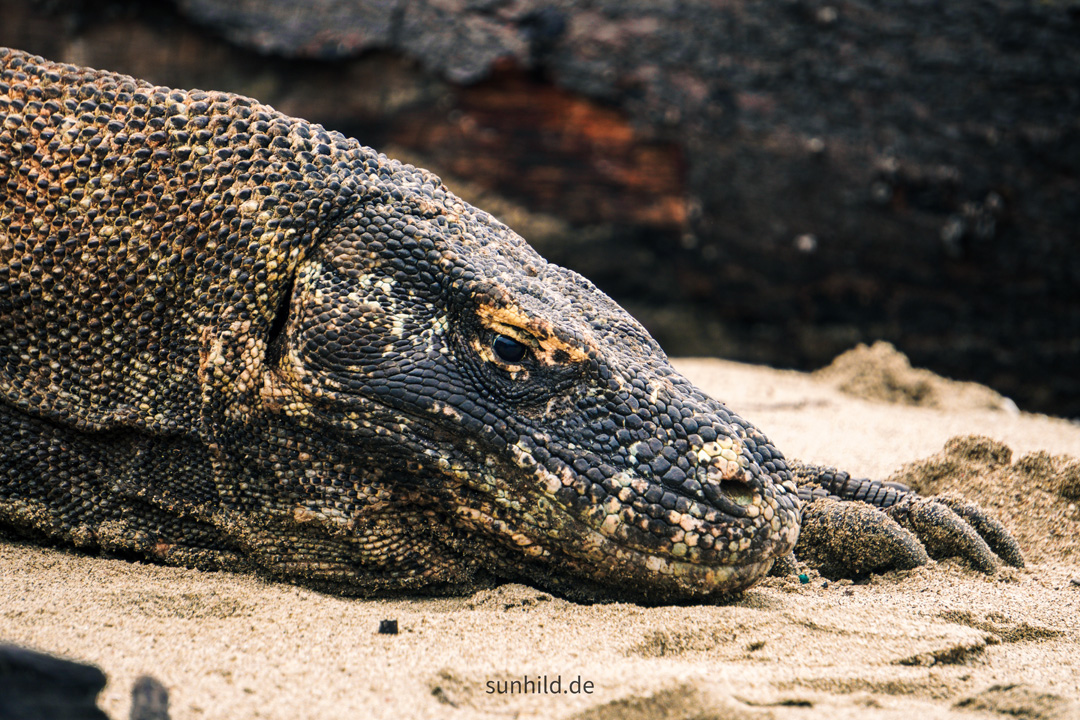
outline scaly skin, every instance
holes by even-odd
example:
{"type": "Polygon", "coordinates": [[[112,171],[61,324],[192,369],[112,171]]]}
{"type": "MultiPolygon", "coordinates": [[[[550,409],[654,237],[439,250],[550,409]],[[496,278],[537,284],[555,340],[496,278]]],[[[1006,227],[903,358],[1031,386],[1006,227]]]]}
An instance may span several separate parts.
{"type": "MultiPolygon", "coordinates": [[[[0,50],[0,441],[0,527],[53,542],[205,567],[252,569],[345,593],[465,592],[494,578],[524,580],[576,598],[675,601],[728,596],[753,583],[797,543],[803,501],[783,456],[760,431],[675,373],[660,348],[638,323],[584,278],[544,260],[504,224],[455,197],[430,173],[394,161],[350,139],[233,94],[163,89],[124,76],[47,62],[15,51],[0,50]]],[[[813,467],[801,474],[807,489],[820,479],[813,467]]]]}

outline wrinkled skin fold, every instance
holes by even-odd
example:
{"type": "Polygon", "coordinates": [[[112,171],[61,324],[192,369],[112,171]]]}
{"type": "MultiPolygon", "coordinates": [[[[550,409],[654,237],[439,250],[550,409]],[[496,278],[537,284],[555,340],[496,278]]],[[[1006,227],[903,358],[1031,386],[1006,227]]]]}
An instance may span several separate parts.
{"type": "Polygon", "coordinates": [[[494,578],[523,580],[577,598],[664,602],[726,597],[752,584],[796,545],[803,501],[784,457],[759,430],[676,374],[659,346],[635,320],[580,275],[547,262],[505,225],[454,196],[437,177],[241,96],[160,88],[119,75],[56,64],[14,51],[0,50],[0,436],[8,449],[0,462],[0,526],[50,541],[205,567],[252,569],[345,593],[463,592],[494,578]]]}

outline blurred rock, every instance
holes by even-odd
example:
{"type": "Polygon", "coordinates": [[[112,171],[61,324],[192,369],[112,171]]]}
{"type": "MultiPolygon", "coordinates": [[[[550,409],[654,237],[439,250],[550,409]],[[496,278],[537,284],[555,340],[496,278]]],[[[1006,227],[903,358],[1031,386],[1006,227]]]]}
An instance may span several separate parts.
{"type": "Polygon", "coordinates": [[[105,687],[106,677],[98,668],[11,645],[0,645],[0,719],[9,720],[109,720],[97,705],[97,695],[105,687]]]}

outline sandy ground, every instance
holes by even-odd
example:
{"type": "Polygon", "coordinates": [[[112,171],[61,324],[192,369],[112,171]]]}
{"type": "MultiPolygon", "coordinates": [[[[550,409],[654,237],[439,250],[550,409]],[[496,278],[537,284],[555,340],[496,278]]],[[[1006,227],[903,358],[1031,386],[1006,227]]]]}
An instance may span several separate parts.
{"type": "Polygon", "coordinates": [[[627,604],[579,606],[525,586],[508,585],[460,598],[401,600],[343,599],[247,576],[147,565],[0,542],[0,639],[99,665],[111,679],[99,702],[112,719],[127,718],[131,686],[138,674],[152,674],[168,687],[173,720],[213,718],[532,718],[629,719],[983,717],[1080,718],[1080,464],[1080,425],[1018,412],[999,397],[923,377],[880,375],[871,383],[823,373],[816,376],[709,360],[685,360],[675,363],[691,379],[761,427],[789,456],[840,466],[854,473],[883,478],[920,459],[934,458],[906,469],[904,478],[931,491],[953,486],[997,512],[1024,545],[1029,567],[984,576],[951,559],[911,571],[874,576],[866,583],[771,577],[728,605],[644,608],[627,604]],[[984,441],[954,444],[950,454],[940,454],[949,437],[984,435],[1012,448],[1012,463],[1002,448],[984,441]],[[488,692],[525,677],[541,685],[532,692],[488,692]],[[383,619],[397,619],[400,635],[376,634],[383,619]],[[916,391],[878,394],[866,388],[903,387],[906,381],[916,391]]]}

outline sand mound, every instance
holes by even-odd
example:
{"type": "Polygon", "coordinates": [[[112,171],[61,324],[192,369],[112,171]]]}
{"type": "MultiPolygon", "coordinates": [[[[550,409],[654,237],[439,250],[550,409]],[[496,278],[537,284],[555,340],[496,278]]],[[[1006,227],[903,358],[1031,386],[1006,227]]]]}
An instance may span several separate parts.
{"type": "Polygon", "coordinates": [[[949,380],[924,369],[912,367],[908,358],[888,342],[879,341],[870,346],[861,344],[835,358],[831,364],[813,373],[814,377],[856,397],[891,403],[935,408],[966,409],[992,409],[1010,412],[1018,412],[1015,403],[987,387],[974,383],[949,380]]]}

